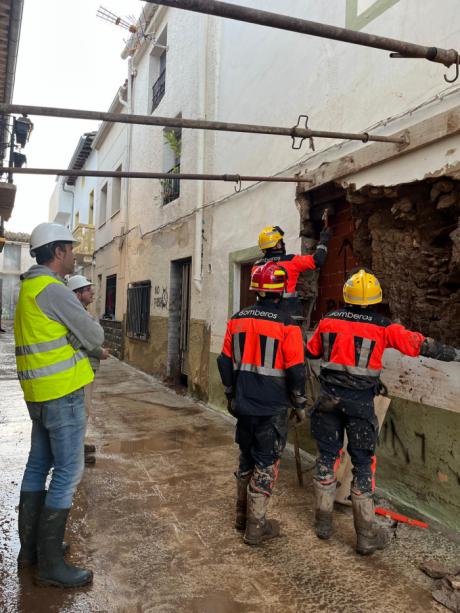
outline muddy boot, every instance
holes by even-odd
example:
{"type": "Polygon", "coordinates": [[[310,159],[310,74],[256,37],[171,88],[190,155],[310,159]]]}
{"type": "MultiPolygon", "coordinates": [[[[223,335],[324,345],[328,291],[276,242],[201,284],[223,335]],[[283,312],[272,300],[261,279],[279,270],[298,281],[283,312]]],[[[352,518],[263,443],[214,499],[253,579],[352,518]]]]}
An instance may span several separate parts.
{"type": "Polygon", "coordinates": [[[331,537],[333,530],[333,512],[337,483],[335,482],[325,485],[314,479],[313,481],[315,496],[315,520],[314,527],[316,535],[321,539],[328,539],[331,537]]]}
{"type": "Polygon", "coordinates": [[[250,473],[245,479],[236,475],[237,483],[237,493],[236,512],[235,527],[237,530],[244,531],[246,527],[247,503],[247,487],[251,477],[250,473]]]}
{"type": "Polygon", "coordinates": [[[373,496],[359,495],[351,493],[354,523],[357,539],[356,551],[361,555],[371,555],[377,550],[382,550],[390,543],[390,533],[382,527],[377,525],[375,518],[373,496]]]}
{"type": "MultiPolygon", "coordinates": [[[[42,491],[32,492],[20,491],[20,497],[18,523],[19,535],[21,546],[17,559],[18,569],[28,567],[37,563],[37,539],[39,522],[47,491],[42,491]]],[[[67,553],[70,548],[68,544],[63,541],[62,546],[63,555],[67,553]]]]}
{"type": "Polygon", "coordinates": [[[93,575],[92,571],[87,570],[69,565],[63,559],[62,545],[67,519],[70,509],[54,509],[44,506],[41,514],[38,532],[38,567],[37,584],[42,585],[50,585],[60,587],[80,587],[92,582],[93,575]]]}
{"type": "Polygon", "coordinates": [[[270,498],[264,494],[253,492],[248,489],[247,516],[246,528],[244,536],[244,542],[249,545],[259,546],[263,541],[271,539],[279,536],[280,529],[279,524],[276,520],[267,520],[265,517],[270,498]]]}

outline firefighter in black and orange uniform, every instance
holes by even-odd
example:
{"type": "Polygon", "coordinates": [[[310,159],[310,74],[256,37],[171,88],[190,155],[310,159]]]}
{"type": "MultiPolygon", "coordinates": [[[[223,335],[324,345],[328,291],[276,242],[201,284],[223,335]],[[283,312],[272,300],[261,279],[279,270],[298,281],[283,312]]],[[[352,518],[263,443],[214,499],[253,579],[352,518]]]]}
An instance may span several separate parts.
{"type": "Polygon", "coordinates": [[[252,270],[250,289],[257,293],[257,303],[235,314],[228,323],[222,351],[218,359],[218,367],[228,400],[229,411],[237,418],[236,439],[240,449],[239,467],[237,473],[237,512],[235,528],[245,530],[244,541],[251,545],[259,545],[262,541],[279,536],[279,524],[274,520],[267,520],[265,516],[276,479],[281,456],[286,444],[288,425],[288,410],[291,406],[298,421],[305,419],[305,381],[304,352],[301,330],[281,308],[282,296],[285,290],[286,272],[275,263],[269,262],[252,270]]]}
{"type": "Polygon", "coordinates": [[[378,435],[378,426],[373,403],[374,396],[379,393],[383,354],[386,348],[391,348],[411,357],[423,356],[445,361],[460,361],[460,351],[405,328],[376,313],[371,306],[382,302],[382,292],[378,279],[369,271],[362,269],[350,276],[344,287],[343,294],[346,305],[331,312],[322,319],[307,345],[307,359],[322,359],[320,374],[320,394],[312,410],[311,419],[312,435],[317,443],[319,454],[317,458],[314,476],[315,499],[315,528],[318,538],[327,539],[332,535],[332,516],[336,487],[335,471],[346,431],[348,438],[348,449],[353,465],[353,479],[351,493],[355,529],[357,534],[357,552],[363,555],[372,554],[375,550],[384,548],[389,541],[389,535],[375,523],[373,499],[376,443],[378,435]]]}
{"type": "Polygon", "coordinates": [[[278,226],[270,226],[263,229],[259,235],[258,241],[259,247],[264,252],[264,257],[256,262],[255,266],[259,266],[269,261],[277,262],[287,273],[287,280],[283,303],[283,310],[286,310],[293,317],[298,318],[302,316],[298,295],[296,289],[299,276],[303,271],[319,269],[325,262],[327,255],[327,248],[331,235],[330,229],[326,227],[321,231],[319,241],[314,255],[302,255],[286,254],[286,250],[284,240],[284,231],[278,226]]]}

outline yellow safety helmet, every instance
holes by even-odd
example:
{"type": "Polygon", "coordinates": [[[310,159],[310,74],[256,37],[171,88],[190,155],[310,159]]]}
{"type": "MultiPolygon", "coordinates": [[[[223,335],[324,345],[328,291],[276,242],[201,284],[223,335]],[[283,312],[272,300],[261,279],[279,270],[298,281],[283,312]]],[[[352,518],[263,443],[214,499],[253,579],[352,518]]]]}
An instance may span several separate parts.
{"type": "Polygon", "coordinates": [[[266,250],[275,247],[280,240],[283,240],[284,232],[279,226],[270,226],[265,228],[260,232],[258,240],[259,248],[262,250],[266,250]]]}
{"type": "Polygon", "coordinates": [[[380,284],[378,280],[373,274],[362,269],[361,269],[349,278],[344,285],[343,290],[344,301],[349,304],[365,306],[380,303],[382,300],[382,292],[380,284]]]}

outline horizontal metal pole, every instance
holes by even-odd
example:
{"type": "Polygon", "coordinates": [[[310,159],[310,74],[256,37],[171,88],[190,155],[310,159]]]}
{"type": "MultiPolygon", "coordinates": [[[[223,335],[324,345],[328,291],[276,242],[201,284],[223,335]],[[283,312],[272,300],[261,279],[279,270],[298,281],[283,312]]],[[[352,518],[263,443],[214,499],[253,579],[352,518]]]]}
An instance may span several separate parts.
{"type": "Polygon", "coordinates": [[[299,179],[299,177],[291,176],[287,177],[281,176],[251,176],[235,174],[210,174],[176,173],[161,173],[126,171],[81,170],[48,168],[28,168],[0,167],[0,174],[5,173],[31,175],[54,175],[70,177],[103,177],[126,178],[151,179],[169,179],[192,180],[217,181],[236,182],[248,181],[255,182],[271,182],[288,183],[309,182],[308,179],[299,179]]]}
{"type": "Polygon", "coordinates": [[[93,120],[108,122],[146,125],[234,132],[287,136],[304,139],[315,137],[324,138],[349,140],[386,142],[400,144],[408,144],[404,138],[387,136],[381,136],[364,133],[351,133],[313,130],[297,127],[283,127],[198,120],[187,119],[178,117],[174,118],[146,115],[140,115],[120,113],[112,113],[62,108],[0,103],[0,113],[20,113],[30,115],[93,120]]]}
{"type": "Polygon", "coordinates": [[[399,53],[404,57],[422,58],[443,64],[448,67],[458,62],[458,52],[453,49],[445,49],[415,44],[395,39],[329,25],[275,13],[214,0],[145,0],[150,3],[212,15],[305,34],[399,53]]]}

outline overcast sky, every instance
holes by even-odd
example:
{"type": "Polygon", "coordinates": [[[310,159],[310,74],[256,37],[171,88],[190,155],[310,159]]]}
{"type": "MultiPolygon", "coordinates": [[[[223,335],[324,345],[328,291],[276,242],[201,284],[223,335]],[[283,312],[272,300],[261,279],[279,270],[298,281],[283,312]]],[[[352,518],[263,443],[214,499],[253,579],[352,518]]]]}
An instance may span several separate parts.
{"type": "MultiPolygon", "coordinates": [[[[43,0],[24,0],[24,6],[13,103],[106,111],[110,105],[118,88],[126,79],[127,63],[120,56],[129,33],[125,30],[95,17],[100,5],[123,17],[132,15],[137,18],[144,4],[139,0],[43,0]]],[[[34,128],[30,141],[24,150],[28,167],[67,167],[81,134],[98,129],[98,122],[31,116],[34,128]]],[[[48,204],[55,182],[55,177],[46,176],[16,175],[17,193],[12,216],[5,224],[6,230],[29,232],[39,223],[48,220],[48,204]]]]}

